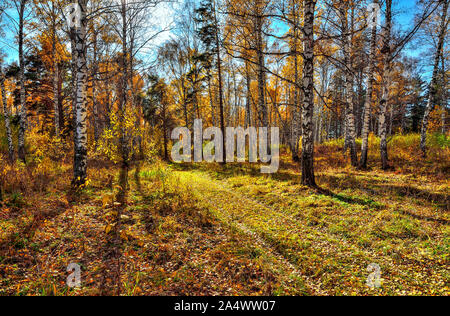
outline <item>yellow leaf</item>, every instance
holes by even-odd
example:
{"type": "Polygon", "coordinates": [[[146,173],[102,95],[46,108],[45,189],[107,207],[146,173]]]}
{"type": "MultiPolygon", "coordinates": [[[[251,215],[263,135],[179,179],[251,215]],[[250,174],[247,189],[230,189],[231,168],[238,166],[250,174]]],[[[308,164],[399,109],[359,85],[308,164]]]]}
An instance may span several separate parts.
{"type": "Polygon", "coordinates": [[[126,231],[124,230],[123,229],[120,233],[120,237],[124,240],[128,241],[128,237],[126,231]]]}
{"type": "Polygon", "coordinates": [[[108,234],[110,233],[113,227],[112,225],[108,224],[105,228],[105,233],[108,234]]]}

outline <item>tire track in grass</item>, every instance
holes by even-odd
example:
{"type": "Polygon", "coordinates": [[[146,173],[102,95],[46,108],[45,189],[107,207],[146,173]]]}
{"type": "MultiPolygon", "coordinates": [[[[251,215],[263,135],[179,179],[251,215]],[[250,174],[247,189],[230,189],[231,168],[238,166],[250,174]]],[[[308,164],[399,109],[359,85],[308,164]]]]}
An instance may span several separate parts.
{"type": "MultiPolygon", "coordinates": [[[[192,188],[192,193],[200,193],[196,195],[213,209],[217,209],[219,213],[214,214],[220,221],[233,226],[246,235],[251,237],[257,246],[265,250],[289,271],[290,271],[292,275],[305,281],[305,285],[309,288],[313,295],[328,295],[329,293],[322,288],[320,283],[301,273],[289,259],[284,256],[281,252],[276,249],[276,246],[258,233],[240,221],[240,219],[233,216],[227,211],[220,206],[220,201],[211,201],[209,196],[206,194],[201,194],[201,188],[197,187],[194,188],[192,184],[196,181],[190,181],[187,185],[192,188]]],[[[246,206],[250,208],[252,204],[257,206],[262,209],[268,208],[258,202],[247,198],[246,198],[227,188],[220,185],[212,179],[204,178],[202,179],[207,181],[212,185],[206,188],[210,189],[213,185],[215,190],[220,189],[214,193],[220,192],[230,194],[239,199],[244,199],[250,203],[246,206]]],[[[227,199],[228,203],[236,201],[227,199]]],[[[192,173],[182,173],[192,176],[192,173]]]]}
{"type": "MultiPolygon", "coordinates": [[[[332,293],[343,294],[355,293],[364,294],[377,294],[365,286],[364,279],[366,266],[372,262],[378,262],[382,259],[384,276],[389,276],[387,280],[390,284],[390,288],[386,288],[389,294],[394,289],[394,293],[401,294],[400,289],[404,286],[422,288],[421,284],[416,280],[412,279],[409,273],[411,266],[395,263],[391,256],[385,255],[381,258],[381,254],[369,249],[363,249],[353,243],[343,239],[338,239],[326,232],[307,227],[287,212],[277,210],[231,189],[225,184],[219,183],[203,172],[192,172],[180,172],[192,179],[188,183],[192,188],[192,192],[198,192],[202,200],[208,200],[208,204],[219,212],[221,219],[234,224],[241,230],[250,235],[265,248],[278,255],[294,269],[308,284],[317,294],[328,294],[332,293]],[[307,236],[314,236],[313,241],[309,246],[313,256],[323,259],[317,267],[319,271],[310,276],[300,272],[296,266],[303,269],[310,268],[303,263],[305,254],[296,257],[284,248],[286,244],[283,238],[301,231],[307,236]],[[340,290],[330,292],[322,286],[321,279],[335,276],[340,272],[342,279],[351,278],[352,286],[345,287],[340,290]],[[261,219],[257,217],[257,210],[264,211],[264,229],[258,229],[258,225],[261,219]],[[333,259],[330,272],[325,265],[329,257],[333,259]],[[407,281],[407,284],[396,284],[401,281],[407,281]],[[227,210],[222,209],[225,200],[227,210]],[[339,266],[333,266],[333,263],[339,263],[339,266]],[[235,211],[236,205],[240,210],[235,211]],[[343,268],[345,263],[348,269],[343,268]]],[[[306,265],[310,264],[306,260],[306,265]]]]}
{"type": "MultiPolygon", "coordinates": [[[[245,193],[239,192],[235,195],[240,195],[251,201],[260,205],[268,210],[286,217],[302,226],[307,230],[309,234],[316,234],[319,238],[322,237],[326,242],[321,244],[329,247],[333,247],[337,249],[335,253],[338,254],[338,250],[342,249],[343,252],[347,251],[348,255],[351,256],[356,253],[363,253],[366,257],[366,264],[371,263],[379,263],[383,265],[384,275],[390,277],[386,281],[391,283],[394,288],[387,289],[403,295],[411,292],[417,294],[422,294],[421,290],[425,289],[431,291],[432,294],[441,293],[448,295],[448,287],[445,287],[445,276],[449,270],[439,265],[428,267],[424,261],[408,256],[402,256],[401,260],[394,260],[393,256],[377,252],[371,248],[363,247],[354,242],[353,240],[344,238],[337,238],[328,232],[323,228],[312,228],[304,225],[297,220],[293,215],[281,208],[282,211],[278,211],[254,198],[247,196],[245,193]],[[423,286],[433,277],[438,283],[440,282],[443,288],[439,292],[430,287],[423,286]],[[422,273],[426,269],[430,278],[417,279],[411,275],[411,272],[416,273],[422,277],[422,273]],[[402,282],[408,282],[409,290],[405,292],[404,288],[405,284],[397,284],[402,282]]],[[[225,183],[224,188],[229,191],[234,191],[229,187],[230,183],[226,180],[221,180],[225,183]]],[[[296,198],[290,197],[291,202],[296,198]]],[[[315,244],[320,244],[316,239],[315,244]]],[[[355,260],[354,264],[358,263],[355,260]]]]}

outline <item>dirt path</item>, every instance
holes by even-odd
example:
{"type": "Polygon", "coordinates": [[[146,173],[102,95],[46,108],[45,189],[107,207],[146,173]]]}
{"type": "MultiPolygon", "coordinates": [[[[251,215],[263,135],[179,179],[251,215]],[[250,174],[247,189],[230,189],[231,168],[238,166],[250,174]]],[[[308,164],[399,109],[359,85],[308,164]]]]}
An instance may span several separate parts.
{"type": "MultiPolygon", "coordinates": [[[[320,283],[307,276],[302,274],[289,259],[278,250],[276,245],[256,231],[245,224],[244,216],[249,210],[254,211],[266,212],[269,211],[274,212],[271,208],[255,200],[240,194],[230,189],[226,182],[222,184],[211,178],[205,173],[195,173],[195,181],[185,182],[185,184],[190,185],[194,194],[208,204],[211,209],[216,210],[215,214],[219,220],[238,229],[243,233],[252,238],[256,245],[264,249],[274,257],[275,257],[280,264],[284,265],[285,270],[289,271],[294,275],[302,279],[310,292],[314,295],[325,295],[330,294],[322,288],[320,283]],[[226,209],[231,209],[238,212],[241,210],[243,215],[241,216],[226,211],[226,209]]],[[[181,179],[189,181],[193,173],[180,172],[181,179]]]]}
{"type": "Polygon", "coordinates": [[[255,243],[272,254],[294,274],[301,278],[312,293],[320,295],[335,294],[417,294],[430,291],[440,283],[445,294],[445,274],[446,268],[440,263],[436,266],[436,262],[430,262],[430,266],[425,262],[398,254],[387,255],[377,250],[362,246],[349,239],[341,238],[320,227],[312,227],[284,209],[280,209],[261,202],[246,194],[244,189],[236,190],[225,180],[214,179],[205,172],[197,171],[177,171],[180,180],[190,187],[193,194],[210,208],[218,219],[252,237],[255,243]],[[372,263],[379,263],[382,267],[382,282],[386,285],[385,289],[371,289],[365,285],[368,275],[367,266],[372,263]],[[404,292],[405,287],[414,289],[404,292]]]}

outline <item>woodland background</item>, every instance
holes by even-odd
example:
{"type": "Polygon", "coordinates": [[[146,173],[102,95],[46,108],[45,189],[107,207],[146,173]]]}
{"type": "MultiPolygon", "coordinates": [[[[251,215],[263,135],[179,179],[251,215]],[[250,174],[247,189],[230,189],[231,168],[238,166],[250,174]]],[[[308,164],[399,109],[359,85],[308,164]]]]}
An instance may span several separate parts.
{"type": "Polygon", "coordinates": [[[449,0],[392,1],[276,0],[169,1],[149,0],[74,0],[81,11],[79,27],[69,24],[67,10],[72,1],[0,0],[0,86],[1,90],[0,139],[0,295],[177,295],[191,294],[274,295],[407,295],[448,295],[449,200],[448,79],[449,0]],[[192,129],[194,119],[202,119],[204,126],[276,126],[280,128],[282,163],[278,174],[261,175],[257,163],[176,164],[170,161],[171,131],[180,125],[192,129]],[[68,288],[66,267],[74,261],[82,266],[83,287],[68,288]],[[373,289],[365,284],[371,262],[381,266],[382,287],[373,289]],[[368,6],[379,5],[381,19],[375,28],[368,22],[368,6]]]}

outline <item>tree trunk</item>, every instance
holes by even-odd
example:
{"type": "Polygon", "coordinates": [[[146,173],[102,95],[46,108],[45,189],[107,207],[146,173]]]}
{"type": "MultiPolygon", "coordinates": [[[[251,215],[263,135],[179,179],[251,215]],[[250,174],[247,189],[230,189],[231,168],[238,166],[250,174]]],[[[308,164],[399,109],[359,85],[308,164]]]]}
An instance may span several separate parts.
{"type": "Polygon", "coordinates": [[[100,136],[99,125],[97,97],[97,74],[98,70],[97,51],[97,33],[94,34],[93,43],[93,60],[92,83],[92,103],[94,118],[93,117],[94,137],[95,145],[96,147],[100,136]]]}
{"type": "Polygon", "coordinates": [[[316,0],[304,0],[304,53],[303,82],[304,99],[302,113],[302,169],[302,184],[312,187],[316,187],[314,171],[314,147],[313,122],[314,100],[314,25],[316,0]]]}
{"type": "Polygon", "coordinates": [[[384,32],[383,37],[383,46],[382,50],[384,67],[383,66],[382,85],[382,98],[380,102],[379,128],[380,142],[380,152],[382,165],[382,169],[385,170],[389,167],[388,164],[387,139],[387,112],[389,105],[391,73],[390,71],[391,57],[391,43],[392,7],[392,0],[386,0],[386,13],[385,17],[386,23],[384,32]]]}
{"type": "Polygon", "coordinates": [[[87,177],[87,126],[86,122],[87,116],[87,60],[86,55],[87,51],[86,36],[86,14],[87,0],[78,0],[78,5],[80,6],[81,16],[81,20],[80,27],[75,29],[74,33],[75,37],[75,52],[74,52],[76,72],[75,91],[75,123],[75,141],[74,172],[73,185],[77,187],[84,185],[87,177]]]}
{"type": "Polygon", "coordinates": [[[292,128],[291,143],[292,159],[295,163],[300,161],[299,152],[299,147],[300,131],[301,127],[300,123],[301,107],[299,100],[299,86],[300,86],[298,70],[298,52],[297,48],[298,38],[298,31],[297,27],[298,23],[297,19],[298,15],[296,4],[294,0],[293,7],[293,17],[294,21],[293,38],[293,45],[292,49],[294,60],[294,79],[295,83],[294,88],[294,96],[292,128]]]}
{"type": "Polygon", "coordinates": [[[347,68],[345,72],[346,76],[346,124],[346,145],[350,150],[351,163],[355,168],[357,165],[356,135],[353,98],[353,85],[354,81],[353,74],[352,47],[352,36],[348,33],[354,30],[349,30],[348,23],[348,5],[343,4],[341,10],[342,27],[344,58],[344,63],[347,68]]]}
{"type": "Polygon", "coordinates": [[[219,92],[218,90],[219,98],[219,105],[220,119],[221,129],[223,137],[223,162],[225,165],[226,149],[225,124],[224,111],[223,93],[222,70],[222,62],[220,52],[219,29],[216,10],[215,5],[213,9],[214,11],[215,35],[216,55],[217,59],[218,75],[218,80],[219,92]]]}
{"type": "Polygon", "coordinates": [[[430,114],[433,110],[436,104],[437,90],[438,92],[437,81],[438,73],[439,69],[439,65],[440,57],[443,53],[445,38],[446,33],[449,22],[447,19],[448,9],[450,0],[443,0],[443,9],[440,27],[439,39],[436,54],[435,56],[433,73],[429,88],[429,93],[427,105],[425,111],[421,129],[421,136],[420,147],[422,151],[423,156],[426,157],[426,136],[428,127],[428,123],[430,114]]]}
{"type": "MultiPolygon", "coordinates": [[[[370,128],[370,124],[372,104],[375,65],[377,34],[376,26],[372,26],[371,46],[369,58],[368,83],[366,98],[364,108],[363,124],[362,131],[362,144],[360,162],[359,167],[364,169],[367,168],[368,144],[368,139],[370,128]]],[[[374,3],[378,3],[378,1],[374,0],[374,3]]]]}
{"type": "Polygon", "coordinates": [[[446,136],[446,125],[447,109],[449,93],[447,76],[446,73],[447,73],[444,56],[441,55],[442,73],[442,85],[444,89],[443,88],[442,98],[441,105],[442,103],[441,124],[441,133],[446,136]]]}
{"type": "Polygon", "coordinates": [[[259,117],[261,126],[267,127],[269,123],[267,106],[265,98],[265,75],[265,62],[263,37],[262,30],[264,21],[263,16],[263,9],[262,5],[261,0],[256,0],[256,6],[255,10],[256,14],[255,20],[256,44],[257,63],[258,93],[259,117]]]}
{"type": "MultiPolygon", "coordinates": [[[[59,68],[57,48],[57,42],[56,23],[53,19],[51,23],[52,41],[52,48],[53,70],[53,106],[54,114],[55,136],[59,137],[60,133],[60,117],[59,104],[60,98],[59,91],[60,93],[59,84],[59,68]]],[[[57,14],[55,4],[56,3],[52,2],[52,15],[54,16],[57,14]]]]}
{"type": "Polygon", "coordinates": [[[5,86],[5,79],[3,75],[0,70],[0,85],[3,108],[5,122],[5,126],[7,138],[8,146],[8,156],[10,163],[14,162],[14,149],[10,124],[10,113],[7,106],[7,100],[5,86]]]}
{"type": "Polygon", "coordinates": [[[163,125],[163,139],[164,145],[163,143],[164,149],[164,159],[165,161],[169,161],[168,148],[168,130],[167,125],[166,108],[167,106],[165,101],[164,99],[162,107],[163,125]]]}
{"type": "Polygon", "coordinates": [[[25,7],[27,0],[21,0],[20,4],[19,13],[19,34],[18,38],[19,48],[19,65],[20,69],[19,73],[20,89],[20,108],[19,113],[20,119],[20,123],[18,135],[18,156],[21,161],[26,162],[25,143],[25,133],[27,126],[27,109],[26,104],[25,83],[24,70],[25,72],[24,53],[23,49],[24,39],[24,21],[25,7]]]}
{"type": "Polygon", "coordinates": [[[214,103],[212,89],[211,76],[210,69],[208,69],[208,75],[207,73],[208,83],[208,92],[210,104],[211,111],[211,115],[212,125],[215,126],[216,126],[216,122],[215,111],[214,103]]]}
{"type": "Polygon", "coordinates": [[[118,202],[124,205],[126,198],[128,183],[129,159],[128,139],[125,124],[126,107],[127,103],[128,81],[128,66],[127,31],[127,7],[126,0],[122,0],[121,14],[122,16],[122,32],[121,36],[122,46],[122,55],[120,61],[120,66],[122,73],[122,75],[119,81],[119,99],[118,116],[120,136],[119,143],[120,141],[121,165],[121,169],[119,179],[120,192],[118,196],[118,202]]]}
{"type": "Polygon", "coordinates": [[[59,67],[57,58],[56,41],[56,27],[57,26],[53,25],[52,36],[52,47],[53,69],[53,91],[54,95],[53,104],[54,115],[55,135],[57,137],[59,137],[60,131],[59,105],[59,67]]]}
{"type": "Polygon", "coordinates": [[[246,127],[247,127],[251,126],[252,122],[252,112],[251,108],[252,106],[252,102],[251,97],[252,99],[251,92],[251,79],[249,65],[248,61],[245,61],[246,75],[246,94],[247,92],[246,99],[246,127]]]}

